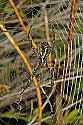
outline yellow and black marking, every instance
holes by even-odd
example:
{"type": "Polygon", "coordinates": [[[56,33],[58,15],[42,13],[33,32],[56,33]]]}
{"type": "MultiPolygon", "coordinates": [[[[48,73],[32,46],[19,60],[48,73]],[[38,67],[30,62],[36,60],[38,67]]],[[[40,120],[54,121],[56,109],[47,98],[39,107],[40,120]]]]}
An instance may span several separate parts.
{"type": "Polygon", "coordinates": [[[51,47],[49,46],[48,42],[41,42],[39,46],[38,47],[38,55],[39,61],[39,65],[47,65],[47,61],[48,55],[49,55],[51,51],[51,47]]]}

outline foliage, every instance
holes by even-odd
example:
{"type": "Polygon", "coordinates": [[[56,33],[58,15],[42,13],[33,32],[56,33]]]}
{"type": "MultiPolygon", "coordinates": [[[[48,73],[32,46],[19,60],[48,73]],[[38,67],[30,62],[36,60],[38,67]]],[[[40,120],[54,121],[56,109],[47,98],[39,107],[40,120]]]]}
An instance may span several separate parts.
{"type": "MultiPolygon", "coordinates": [[[[51,92],[54,86],[54,84],[52,78],[54,72],[55,74],[54,80],[58,80],[57,81],[61,79],[63,74],[62,75],[64,64],[64,45],[66,44],[67,38],[67,34],[66,34],[68,29],[67,24],[68,16],[66,12],[69,4],[68,0],[64,1],[66,2],[59,3],[60,6],[57,5],[56,1],[51,0],[49,3],[49,1],[41,0],[32,0],[14,1],[20,13],[23,20],[24,26],[28,25],[30,30],[27,34],[25,33],[24,32],[22,27],[19,22],[17,17],[15,14],[14,10],[7,0],[0,0],[0,23],[4,24],[8,30],[8,31],[17,41],[16,43],[22,51],[26,58],[26,60],[29,56],[30,63],[33,69],[32,73],[38,78],[41,84],[41,86],[43,85],[47,88],[41,87],[41,90],[42,97],[42,101],[45,102],[45,101],[51,92]],[[31,43],[31,39],[29,37],[29,32],[31,33],[32,37],[39,48],[41,42],[45,42],[47,41],[46,36],[46,32],[44,19],[45,13],[43,13],[43,7],[42,9],[43,2],[46,6],[46,9],[48,13],[48,25],[49,29],[48,30],[50,38],[51,46],[51,52],[54,59],[54,60],[58,60],[56,64],[53,61],[55,67],[54,68],[52,67],[48,68],[47,66],[38,65],[38,67],[34,66],[37,59],[36,55],[33,54],[34,49],[32,49],[30,43],[31,43]],[[45,85],[49,83],[48,82],[52,84],[47,85],[45,85]],[[3,16],[5,20],[3,22],[3,16]],[[59,68],[56,67],[59,66],[59,68]],[[57,66],[55,65],[58,64],[57,66]]],[[[24,65],[15,51],[16,50],[9,45],[7,38],[2,34],[4,33],[0,31],[0,74],[1,72],[0,78],[0,82],[4,83],[4,85],[0,84],[0,95],[1,99],[6,96],[10,96],[14,92],[18,92],[22,87],[23,91],[29,88],[33,88],[32,81],[32,77],[25,71],[26,69],[24,65]],[[16,75],[11,72],[15,71],[16,75]],[[13,78],[11,81],[11,77],[13,78]],[[11,87],[11,91],[10,93],[10,89],[11,87]],[[8,86],[5,85],[7,84],[8,86]]],[[[76,53],[75,49],[78,49],[78,35],[79,33],[79,37],[83,32],[83,21],[80,12],[78,12],[78,16],[76,17],[75,24],[75,32],[76,34],[74,38],[72,47],[73,53],[72,61],[70,60],[71,61],[70,70],[68,68],[68,70],[72,74],[68,74],[68,78],[73,77],[77,74],[77,75],[81,73],[80,72],[79,66],[81,61],[79,58],[79,54],[78,50],[76,53]],[[75,58],[75,54],[77,54],[76,57],[76,61],[75,58]],[[78,73],[77,71],[78,68],[78,73]]],[[[8,111],[4,111],[4,107],[2,110],[0,108],[0,119],[6,118],[10,119],[14,118],[18,120],[19,119],[24,121],[27,123],[31,122],[38,113],[37,105],[33,104],[36,105],[31,114],[29,111],[24,112],[20,111],[16,111],[16,109],[15,108],[13,112],[12,110],[14,109],[9,109],[8,111]]],[[[81,77],[79,81],[79,79],[70,80],[66,83],[65,81],[65,85],[68,86],[68,90],[66,90],[65,97],[67,94],[67,99],[71,100],[67,100],[68,104],[65,104],[66,108],[67,107],[69,103],[71,105],[73,95],[75,96],[74,99],[73,104],[76,100],[78,95],[79,98],[81,92],[83,88],[83,80],[81,77]],[[71,90],[71,86],[72,88],[72,93],[71,90]],[[77,86],[76,84],[77,81],[77,86]],[[70,95],[71,92],[71,97],[70,95]]],[[[75,110],[71,108],[63,113],[64,115],[64,120],[66,125],[70,125],[69,124],[73,125],[77,120],[78,119],[77,125],[83,125],[83,116],[78,108],[75,110]]],[[[50,113],[50,109],[46,107],[47,111],[43,111],[43,116],[42,120],[45,118],[49,118],[43,122],[47,124],[47,125],[51,125],[54,122],[53,119],[54,116],[51,117],[50,113]]],[[[51,105],[54,110],[54,106],[55,102],[53,102],[53,98],[48,101],[47,106],[51,105]]],[[[37,103],[37,100],[35,96],[34,98],[34,102],[37,103]]],[[[82,47],[81,43],[79,48],[83,48],[82,47]]],[[[82,50],[80,50],[81,56],[82,54],[82,50]]],[[[80,40],[79,42],[81,42],[81,37],[80,36],[80,40]]],[[[56,113],[55,109],[53,113],[56,113]]],[[[55,92],[53,96],[55,97],[55,92]]],[[[57,106],[55,107],[58,107],[58,103],[57,106]]]]}

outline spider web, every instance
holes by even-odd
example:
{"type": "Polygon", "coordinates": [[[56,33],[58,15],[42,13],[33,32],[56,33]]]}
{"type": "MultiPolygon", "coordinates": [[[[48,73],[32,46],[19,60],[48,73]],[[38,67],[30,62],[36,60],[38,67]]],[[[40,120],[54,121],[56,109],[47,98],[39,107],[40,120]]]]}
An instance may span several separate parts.
{"type": "MultiPolygon", "coordinates": [[[[45,122],[47,119],[51,119],[51,124],[53,124],[53,118],[56,113],[53,108],[55,104],[55,103],[52,102],[52,97],[55,92],[56,88],[56,84],[60,82],[64,82],[64,86],[63,99],[67,100],[68,105],[63,104],[63,113],[67,110],[76,109],[80,109],[81,114],[82,116],[83,110],[82,98],[83,94],[82,84],[83,78],[83,73],[82,69],[83,65],[83,34],[81,28],[83,26],[82,21],[83,20],[82,13],[83,12],[82,8],[82,4],[83,4],[81,0],[78,3],[78,9],[75,22],[76,28],[75,26],[75,31],[73,39],[71,43],[71,51],[68,58],[66,72],[67,77],[65,79],[63,78],[65,61],[64,59],[65,49],[65,44],[67,39],[67,35],[69,16],[70,14],[71,4],[69,0],[61,0],[63,1],[58,0],[54,1],[55,0],[46,0],[43,2],[37,1],[37,4],[35,1],[31,0],[29,3],[27,2],[20,3],[20,6],[17,1],[16,6],[20,9],[25,22],[29,25],[29,28],[33,38],[34,38],[37,45],[39,46],[42,41],[48,41],[50,39],[52,50],[53,55],[54,53],[55,62],[53,70],[49,70],[48,67],[44,67],[40,68],[36,71],[36,75],[38,79],[39,79],[41,84],[40,86],[43,99],[43,111],[45,112],[46,108],[49,108],[48,115],[44,118],[41,120],[45,122]],[[56,63],[58,64],[58,68],[56,68],[56,63]],[[26,12],[24,16],[22,12],[26,12]],[[50,29],[47,31],[46,27],[50,29]],[[46,18],[47,20],[47,25],[46,22],[46,18]]],[[[35,94],[34,88],[32,84],[32,79],[29,74],[27,74],[25,67],[13,48],[9,45],[8,41],[4,36],[3,38],[3,33],[0,33],[0,35],[2,38],[0,41],[1,50],[0,55],[2,57],[0,60],[0,65],[5,64],[0,68],[1,72],[0,75],[1,75],[0,79],[1,83],[5,83],[12,88],[10,90],[8,93],[1,95],[0,100],[2,101],[5,97],[6,101],[10,98],[15,96],[16,99],[14,99],[13,104],[11,100],[8,104],[10,105],[6,105],[6,111],[10,111],[14,112],[13,117],[16,121],[16,124],[19,124],[19,114],[23,113],[28,116],[30,113],[30,118],[26,125],[29,125],[36,124],[36,120],[37,116],[33,115],[35,108],[37,108],[37,98],[35,97],[36,93],[35,94]],[[26,97],[26,96],[29,92],[30,93],[30,97],[26,97]],[[4,65],[6,65],[6,69],[4,65]],[[30,100],[29,102],[26,100],[30,100]],[[17,112],[17,117],[16,115],[17,112]]],[[[35,56],[33,50],[31,47],[31,40],[29,40],[28,35],[27,35],[23,32],[22,28],[19,23],[18,24],[17,18],[14,12],[11,12],[9,15],[6,11],[4,17],[2,13],[1,14],[2,17],[0,21],[4,23],[7,27],[8,31],[12,33],[10,34],[17,40],[17,44],[19,45],[22,50],[30,60],[30,62],[34,68],[34,66],[36,62],[36,54],[35,56]],[[14,21],[17,22],[15,26],[12,25],[14,21]],[[9,22],[10,23],[12,24],[8,26],[9,22]]],[[[11,119],[7,121],[4,121],[1,117],[1,120],[4,124],[9,125],[11,124],[11,119]]],[[[76,120],[74,124],[78,124],[76,120]]],[[[9,5],[8,3],[9,8],[13,8],[9,5]]],[[[4,2],[0,3],[1,4],[5,4],[4,2]]],[[[5,102],[1,104],[5,104],[5,102]]]]}

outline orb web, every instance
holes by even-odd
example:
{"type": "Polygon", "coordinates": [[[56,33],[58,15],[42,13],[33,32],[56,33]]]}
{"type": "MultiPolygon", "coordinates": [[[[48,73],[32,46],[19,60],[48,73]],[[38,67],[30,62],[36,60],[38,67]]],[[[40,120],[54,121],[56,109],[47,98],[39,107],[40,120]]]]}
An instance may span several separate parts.
{"type": "MultiPolygon", "coordinates": [[[[70,53],[68,47],[68,57],[66,69],[66,77],[64,78],[64,74],[65,60],[64,58],[67,39],[67,35],[68,29],[71,6],[71,1],[69,0],[41,0],[18,1],[14,1],[16,6],[21,14],[24,24],[29,27],[29,31],[27,35],[23,30],[23,27],[21,26],[17,17],[14,11],[9,2],[4,0],[5,1],[0,1],[0,22],[5,25],[8,30],[11,34],[16,40],[17,44],[29,60],[32,66],[34,75],[37,77],[40,82],[40,87],[42,95],[42,99],[43,107],[42,105],[43,115],[42,122],[48,124],[48,120],[50,120],[50,124],[54,124],[54,119],[56,115],[55,106],[56,108],[56,102],[54,99],[58,90],[59,91],[61,90],[56,86],[64,82],[64,86],[62,98],[62,109],[65,118],[66,111],[67,112],[79,111],[81,117],[83,114],[83,84],[83,45],[83,31],[82,29],[83,25],[82,21],[83,19],[82,15],[83,11],[83,4],[82,0],[78,1],[77,6],[77,12],[75,20],[75,29],[72,41],[70,47],[70,53]],[[53,67],[48,66],[47,58],[50,52],[51,54],[52,52],[54,61],[53,67]],[[38,47],[38,51],[32,48],[32,42],[29,37],[29,33],[30,33],[38,47]],[[51,49],[49,49],[47,53],[45,44],[46,42],[50,45],[51,49]],[[45,63],[46,64],[41,66],[39,62],[45,63]],[[42,48],[41,45],[44,45],[45,49],[42,48]],[[43,61],[41,62],[41,60],[45,60],[43,61]]],[[[4,33],[0,31],[0,82],[3,87],[0,91],[0,120],[1,124],[10,125],[14,124],[19,125],[17,124],[36,125],[37,123],[37,114],[38,104],[37,106],[38,101],[36,95],[35,89],[32,83],[32,77],[27,73],[25,65],[23,63],[13,47],[9,44],[8,40],[4,35],[4,33]]],[[[74,122],[74,124],[78,124],[79,116],[74,122]]]]}

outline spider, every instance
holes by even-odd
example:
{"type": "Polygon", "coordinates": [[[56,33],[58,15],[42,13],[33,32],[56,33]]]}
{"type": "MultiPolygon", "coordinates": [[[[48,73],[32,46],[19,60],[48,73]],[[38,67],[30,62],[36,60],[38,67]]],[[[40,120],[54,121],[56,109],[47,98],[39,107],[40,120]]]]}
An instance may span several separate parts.
{"type": "Polygon", "coordinates": [[[49,42],[41,42],[38,47],[37,54],[39,62],[39,65],[42,65],[47,66],[47,60],[49,53],[50,55],[51,49],[51,48],[49,44],[47,43],[49,42]]]}
{"type": "Polygon", "coordinates": [[[33,68],[33,73],[34,73],[38,71],[43,67],[48,67],[47,62],[48,55],[50,54],[51,50],[51,48],[47,42],[44,41],[39,44],[37,49],[33,49],[33,54],[34,52],[33,57],[35,54],[36,59],[36,63],[34,67],[33,68]]]}

